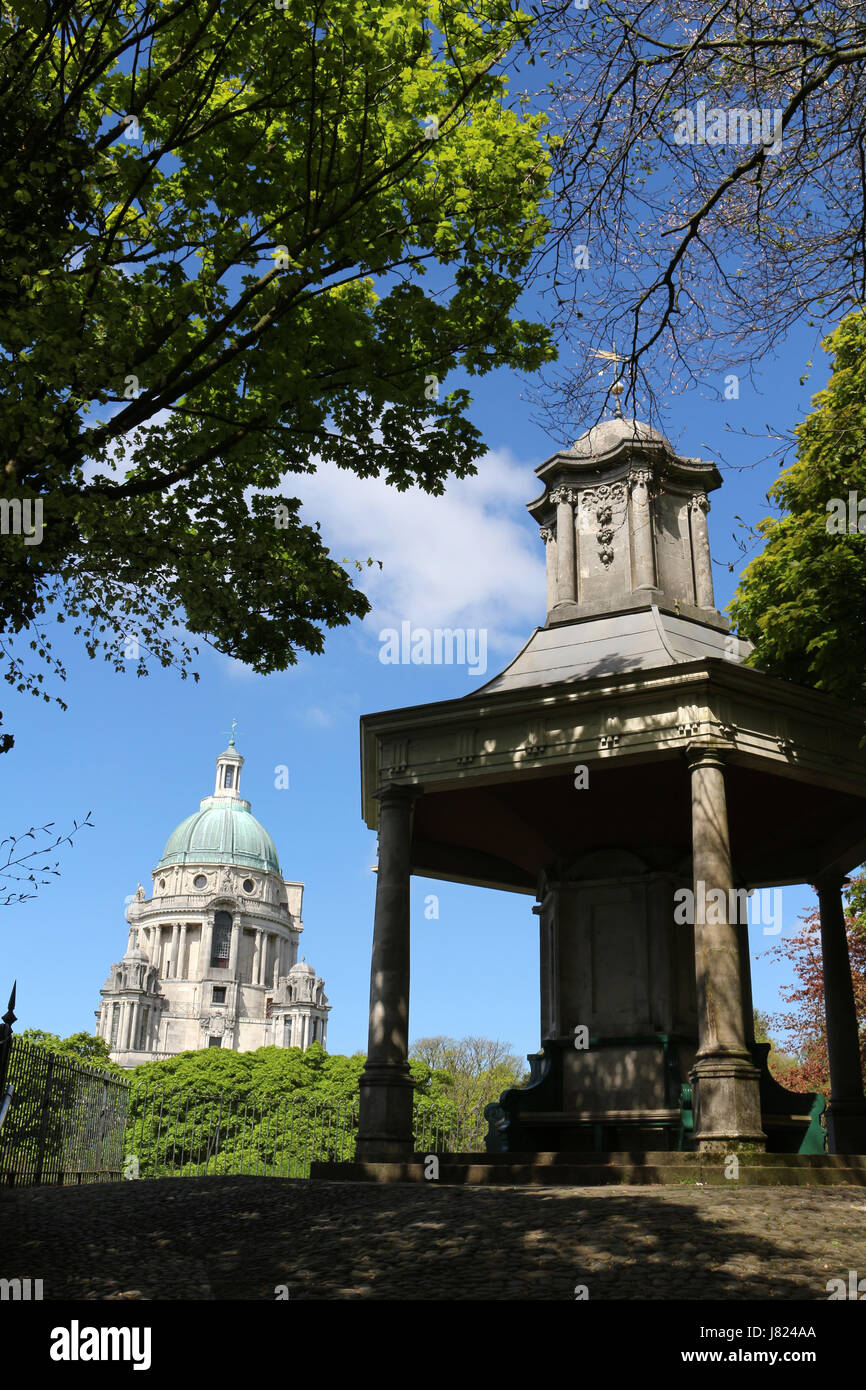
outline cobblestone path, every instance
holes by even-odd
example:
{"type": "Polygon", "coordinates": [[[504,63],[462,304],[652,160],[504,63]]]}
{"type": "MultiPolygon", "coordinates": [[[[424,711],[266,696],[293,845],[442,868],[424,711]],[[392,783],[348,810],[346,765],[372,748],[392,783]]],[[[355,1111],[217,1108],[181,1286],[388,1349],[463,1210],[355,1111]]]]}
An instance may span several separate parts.
{"type": "Polygon", "coordinates": [[[127,1182],[62,1189],[6,1190],[0,1193],[1,1277],[43,1278],[45,1299],[273,1300],[279,1284],[295,1299],[572,1300],[578,1283],[587,1286],[590,1299],[827,1300],[826,1281],[857,1269],[866,1276],[866,1190],[859,1188],[640,1187],[499,1189],[310,1182],[249,1177],[213,1177],[127,1182]]]}

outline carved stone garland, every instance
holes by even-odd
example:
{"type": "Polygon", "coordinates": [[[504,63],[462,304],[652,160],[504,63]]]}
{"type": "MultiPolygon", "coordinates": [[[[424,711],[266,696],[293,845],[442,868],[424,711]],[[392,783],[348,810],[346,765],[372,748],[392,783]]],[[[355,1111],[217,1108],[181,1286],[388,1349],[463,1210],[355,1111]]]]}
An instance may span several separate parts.
{"type": "Polygon", "coordinates": [[[596,537],[599,547],[599,557],[605,568],[614,561],[613,539],[614,535],[614,510],[624,513],[628,502],[624,483],[621,481],[610,484],[602,484],[595,488],[587,489],[580,494],[581,505],[588,511],[594,510],[597,527],[596,537]]]}

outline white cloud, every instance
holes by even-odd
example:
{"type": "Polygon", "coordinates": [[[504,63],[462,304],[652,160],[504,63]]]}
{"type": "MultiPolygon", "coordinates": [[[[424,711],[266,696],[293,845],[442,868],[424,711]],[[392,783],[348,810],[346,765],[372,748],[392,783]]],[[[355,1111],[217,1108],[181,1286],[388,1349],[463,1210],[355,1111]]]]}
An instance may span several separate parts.
{"type": "Polygon", "coordinates": [[[543,546],[523,519],[525,504],[540,492],[531,466],[521,464],[506,450],[495,450],[480,460],[476,477],[451,481],[442,497],[431,497],[416,487],[402,493],[379,479],[364,479],[330,465],[321,465],[315,474],[285,478],[285,494],[301,493],[303,520],[321,522],[323,539],[337,560],[381,560],[383,565],[355,572],[357,584],[374,604],[363,628],[377,641],[380,628],[410,621],[414,627],[487,627],[489,646],[514,651],[544,617],[545,588],[543,546]]]}

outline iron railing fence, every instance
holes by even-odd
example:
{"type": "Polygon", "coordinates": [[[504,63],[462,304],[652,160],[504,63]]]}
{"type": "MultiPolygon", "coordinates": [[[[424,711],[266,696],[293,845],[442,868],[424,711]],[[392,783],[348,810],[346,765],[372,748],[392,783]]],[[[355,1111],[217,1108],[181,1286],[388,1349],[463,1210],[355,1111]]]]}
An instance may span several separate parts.
{"type": "MultiPolygon", "coordinates": [[[[358,1097],[342,1101],[316,1100],[308,1097],[252,1097],[200,1089],[136,1086],[128,1077],[103,1071],[12,1036],[8,1046],[8,1081],[12,1098],[0,1136],[0,1185],[64,1184],[166,1176],[251,1175],[307,1178],[313,1161],[350,1161],[354,1158],[358,1115],[358,1097]]],[[[435,1106],[416,1102],[414,1117],[415,1148],[420,1153],[483,1152],[486,1123],[481,1112],[459,1115],[450,1107],[435,1106]]]]}
{"type": "Polygon", "coordinates": [[[421,1153],[449,1154],[454,1153],[485,1153],[485,1137],[489,1128],[488,1122],[485,1118],[483,1105],[479,1110],[455,1114],[453,1108],[423,1107],[416,1106],[414,1116],[415,1151],[421,1153]]]}
{"type": "Polygon", "coordinates": [[[319,1103],[304,1097],[279,1101],[220,1093],[204,1094],[192,1088],[174,1091],[158,1088],[134,1092],[126,1141],[130,1176],[149,1178],[169,1176],[242,1175],[307,1177],[312,1160],[342,1161],[353,1153],[357,1108],[355,1101],[319,1103]]]}
{"type": "Polygon", "coordinates": [[[129,1079],[47,1051],[14,1035],[9,1048],[7,1079],[12,1097],[0,1135],[0,1185],[64,1184],[112,1180],[122,1177],[130,1091],[129,1079]]]}
{"type": "MultiPolygon", "coordinates": [[[[202,1094],[193,1088],[171,1091],[163,1087],[133,1090],[126,1139],[126,1176],[152,1178],[167,1176],[252,1175],[306,1178],[312,1161],[350,1162],[354,1157],[358,1114],[358,1098],[337,1102],[295,1098],[244,1097],[222,1093],[202,1094]]],[[[487,1125],[482,1113],[459,1117],[453,1110],[416,1105],[414,1126],[416,1151],[428,1153],[483,1151],[487,1125]]]]}

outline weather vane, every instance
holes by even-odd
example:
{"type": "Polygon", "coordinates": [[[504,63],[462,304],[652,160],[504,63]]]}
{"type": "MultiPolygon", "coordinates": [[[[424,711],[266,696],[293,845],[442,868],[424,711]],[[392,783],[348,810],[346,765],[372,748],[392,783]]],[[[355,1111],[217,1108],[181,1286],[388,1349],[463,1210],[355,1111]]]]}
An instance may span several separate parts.
{"type": "Polygon", "coordinates": [[[235,747],[235,733],[238,727],[238,721],[233,717],[231,725],[229,744],[229,747],[235,747]]]}
{"type": "Polygon", "coordinates": [[[619,365],[628,362],[629,358],[618,354],[614,343],[612,352],[604,349],[596,350],[591,350],[591,355],[598,359],[614,364],[617,370],[617,374],[611,388],[611,393],[615,398],[615,416],[622,419],[622,412],[619,398],[623,393],[624,389],[619,372],[619,365]]]}

